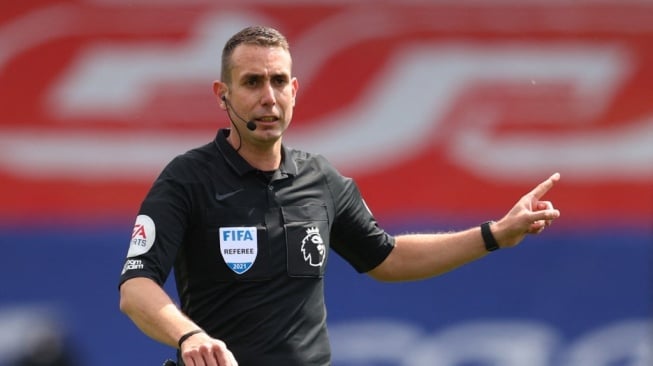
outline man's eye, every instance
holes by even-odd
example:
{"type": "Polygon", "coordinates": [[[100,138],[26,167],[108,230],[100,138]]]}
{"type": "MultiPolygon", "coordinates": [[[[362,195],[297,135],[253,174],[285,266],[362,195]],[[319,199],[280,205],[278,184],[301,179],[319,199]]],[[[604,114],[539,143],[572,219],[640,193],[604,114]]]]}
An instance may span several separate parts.
{"type": "Polygon", "coordinates": [[[283,86],[283,85],[287,84],[287,79],[284,77],[277,77],[279,78],[274,78],[273,82],[277,85],[279,86],[283,86]]]}

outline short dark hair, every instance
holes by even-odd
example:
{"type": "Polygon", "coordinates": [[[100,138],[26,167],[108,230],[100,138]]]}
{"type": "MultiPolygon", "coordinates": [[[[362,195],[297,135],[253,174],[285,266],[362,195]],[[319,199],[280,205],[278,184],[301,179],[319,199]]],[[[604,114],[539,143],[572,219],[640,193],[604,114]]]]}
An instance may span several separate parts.
{"type": "Polygon", "coordinates": [[[231,37],[226,43],[222,51],[221,79],[226,82],[230,82],[230,71],[232,66],[231,57],[236,47],[242,44],[272,47],[280,47],[289,52],[289,45],[285,36],[280,32],[272,27],[262,26],[257,26],[250,26],[243,29],[231,37]]]}

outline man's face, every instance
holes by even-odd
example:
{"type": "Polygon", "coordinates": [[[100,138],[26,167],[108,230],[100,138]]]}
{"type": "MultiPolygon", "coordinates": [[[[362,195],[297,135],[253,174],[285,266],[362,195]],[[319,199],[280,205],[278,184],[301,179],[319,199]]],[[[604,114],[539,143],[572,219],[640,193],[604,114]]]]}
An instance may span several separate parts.
{"type": "Polygon", "coordinates": [[[260,145],[268,144],[278,141],[291,122],[298,83],[296,79],[291,77],[291,68],[292,62],[289,52],[279,47],[265,47],[245,44],[237,46],[232,55],[232,67],[230,71],[231,81],[222,87],[226,90],[226,96],[237,114],[247,121],[254,121],[257,126],[256,130],[250,131],[245,126],[245,122],[231,114],[244,142],[260,145]]]}

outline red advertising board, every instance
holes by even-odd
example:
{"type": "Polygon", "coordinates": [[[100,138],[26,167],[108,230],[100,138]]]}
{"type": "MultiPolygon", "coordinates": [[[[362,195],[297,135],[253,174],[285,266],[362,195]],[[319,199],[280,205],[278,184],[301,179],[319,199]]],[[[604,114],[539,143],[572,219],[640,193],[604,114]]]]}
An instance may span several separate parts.
{"type": "Polygon", "coordinates": [[[313,2],[117,1],[119,0],[4,2],[0,10],[0,216],[14,220],[95,219],[132,214],[160,169],[175,155],[212,139],[217,128],[229,126],[227,117],[214,100],[210,83],[219,77],[220,52],[226,38],[246,25],[261,23],[278,27],[290,40],[300,87],[294,121],[284,141],[292,146],[324,154],[345,174],[355,177],[373,211],[381,218],[435,217],[446,218],[501,214],[522,194],[557,170],[563,179],[550,195],[570,222],[618,222],[649,226],[653,220],[653,47],[653,5],[635,1],[567,2],[408,2],[313,2]]]}

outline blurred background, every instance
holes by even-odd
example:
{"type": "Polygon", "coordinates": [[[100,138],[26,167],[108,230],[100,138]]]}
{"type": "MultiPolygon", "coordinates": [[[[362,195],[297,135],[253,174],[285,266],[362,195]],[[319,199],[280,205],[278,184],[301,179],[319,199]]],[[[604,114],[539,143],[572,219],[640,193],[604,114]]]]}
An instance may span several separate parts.
{"type": "Polygon", "coordinates": [[[651,366],[653,357],[653,2],[645,0],[420,0],[396,1],[295,0],[225,1],[203,0],[0,0],[0,301],[0,365],[159,365],[175,351],[147,338],[119,311],[117,283],[140,202],[160,170],[175,155],[212,140],[216,130],[230,123],[212,95],[211,82],[219,77],[221,48],[228,37],[248,24],[274,25],[289,37],[300,87],[294,121],[285,141],[288,145],[324,154],[344,173],[355,178],[376,218],[391,233],[459,230],[502,216],[520,196],[557,170],[563,178],[548,196],[562,211],[562,218],[540,236],[529,237],[518,249],[495,252],[482,260],[432,280],[398,284],[379,284],[359,275],[335,255],[330,256],[326,294],[335,365],[450,366],[490,365],[525,366],[651,366]]]}

